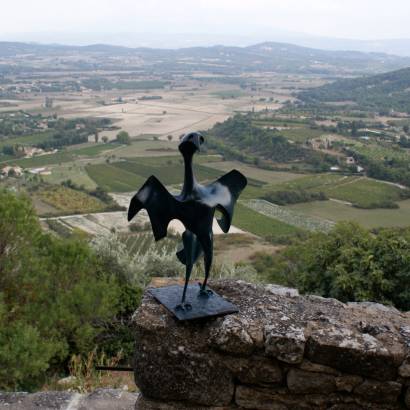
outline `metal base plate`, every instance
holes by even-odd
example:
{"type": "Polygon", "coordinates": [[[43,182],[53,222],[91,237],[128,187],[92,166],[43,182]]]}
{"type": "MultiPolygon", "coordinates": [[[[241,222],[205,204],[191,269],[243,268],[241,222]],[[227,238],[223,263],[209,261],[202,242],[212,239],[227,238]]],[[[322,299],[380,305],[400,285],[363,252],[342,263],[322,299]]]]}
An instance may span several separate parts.
{"type": "Polygon", "coordinates": [[[187,289],[186,298],[186,303],[189,303],[192,307],[192,309],[176,309],[176,306],[180,304],[184,286],[174,285],[172,286],[149,289],[149,292],[153,295],[155,299],[167,308],[178,320],[182,321],[198,319],[228,315],[239,311],[238,307],[228,301],[214,292],[213,292],[208,296],[199,294],[200,287],[197,285],[189,285],[187,289]]]}

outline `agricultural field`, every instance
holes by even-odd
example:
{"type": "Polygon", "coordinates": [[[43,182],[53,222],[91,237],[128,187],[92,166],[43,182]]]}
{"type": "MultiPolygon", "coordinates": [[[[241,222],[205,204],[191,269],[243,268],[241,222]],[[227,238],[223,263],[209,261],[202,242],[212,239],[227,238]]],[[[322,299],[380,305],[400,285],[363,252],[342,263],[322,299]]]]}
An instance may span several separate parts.
{"type": "Polygon", "coordinates": [[[25,158],[9,161],[7,163],[18,165],[24,168],[44,167],[48,165],[59,164],[72,161],[75,157],[67,150],[63,150],[54,154],[49,154],[45,155],[35,156],[31,158],[25,158]]]}
{"type": "Polygon", "coordinates": [[[269,215],[266,215],[241,203],[238,203],[234,213],[233,224],[243,230],[263,238],[267,238],[272,242],[277,242],[283,240],[283,238],[289,237],[296,234],[302,230],[290,224],[279,220],[269,215]]]}
{"type": "Polygon", "coordinates": [[[100,212],[105,209],[105,205],[102,201],[83,192],[78,191],[62,186],[55,185],[57,186],[50,186],[43,188],[41,188],[33,194],[35,198],[54,208],[56,213],[69,214],[93,212],[100,212]]]}
{"type": "Polygon", "coordinates": [[[367,228],[388,227],[408,227],[410,224],[410,200],[406,200],[399,202],[399,209],[359,209],[342,203],[331,201],[322,201],[291,205],[286,206],[285,208],[303,215],[328,219],[335,222],[344,221],[354,221],[367,228]]]}
{"type": "MultiPolygon", "coordinates": [[[[37,132],[32,134],[19,137],[15,137],[10,139],[0,140],[0,150],[7,145],[15,145],[30,146],[44,142],[50,139],[52,132],[46,131],[42,132],[37,132]]],[[[0,161],[2,158],[0,155],[0,161]]]]}
{"type": "Polygon", "coordinates": [[[71,154],[78,156],[92,157],[97,156],[103,153],[105,154],[113,150],[116,150],[124,145],[117,143],[113,142],[108,144],[101,143],[95,144],[87,144],[87,146],[78,148],[74,146],[69,150],[71,154]]]}
{"type": "Polygon", "coordinates": [[[217,162],[213,162],[205,163],[206,166],[212,168],[225,172],[228,172],[233,169],[236,169],[241,172],[249,178],[270,184],[274,184],[281,183],[294,180],[300,178],[304,176],[303,174],[298,174],[290,172],[271,171],[251,166],[238,161],[219,161],[217,162]]]}
{"type": "Polygon", "coordinates": [[[255,200],[243,201],[242,204],[254,211],[262,215],[275,221],[279,221],[284,224],[291,226],[295,229],[310,231],[319,231],[326,232],[332,229],[334,222],[320,217],[314,216],[310,217],[305,214],[298,213],[288,208],[276,205],[264,200],[253,199],[255,200]]]}
{"type": "Polygon", "coordinates": [[[85,168],[90,177],[98,186],[111,192],[127,192],[135,190],[145,182],[145,178],[116,166],[112,164],[106,164],[97,164],[87,165],[85,168]]]}
{"type": "Polygon", "coordinates": [[[295,128],[283,129],[277,132],[278,134],[283,136],[290,140],[295,142],[304,143],[308,140],[317,138],[321,137],[324,133],[324,131],[316,129],[312,129],[307,127],[298,127],[300,128],[295,128]]]}
{"type": "Polygon", "coordinates": [[[379,144],[357,144],[351,149],[355,152],[368,158],[372,160],[380,161],[384,161],[386,159],[402,161],[410,161],[410,155],[408,151],[403,149],[396,148],[383,146],[379,144]]]}
{"type": "Polygon", "coordinates": [[[273,186],[271,191],[302,190],[314,192],[322,192],[330,198],[351,203],[355,206],[363,208],[376,207],[382,207],[386,203],[393,203],[404,199],[408,197],[409,191],[392,184],[360,176],[345,176],[338,174],[331,174],[329,173],[303,177],[298,179],[273,186]]]}

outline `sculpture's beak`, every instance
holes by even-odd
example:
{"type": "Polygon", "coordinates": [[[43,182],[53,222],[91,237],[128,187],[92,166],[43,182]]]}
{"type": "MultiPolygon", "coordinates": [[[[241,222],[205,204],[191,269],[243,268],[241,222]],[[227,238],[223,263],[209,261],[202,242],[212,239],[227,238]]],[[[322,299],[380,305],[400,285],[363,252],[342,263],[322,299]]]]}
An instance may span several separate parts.
{"type": "Polygon", "coordinates": [[[195,133],[192,141],[196,147],[198,151],[200,151],[200,147],[201,145],[204,141],[204,139],[202,135],[198,133],[195,133]]]}
{"type": "Polygon", "coordinates": [[[184,137],[179,145],[179,149],[181,153],[186,154],[191,154],[191,155],[197,151],[200,151],[200,147],[204,142],[204,138],[201,134],[196,132],[192,132],[184,136],[184,137]]]}

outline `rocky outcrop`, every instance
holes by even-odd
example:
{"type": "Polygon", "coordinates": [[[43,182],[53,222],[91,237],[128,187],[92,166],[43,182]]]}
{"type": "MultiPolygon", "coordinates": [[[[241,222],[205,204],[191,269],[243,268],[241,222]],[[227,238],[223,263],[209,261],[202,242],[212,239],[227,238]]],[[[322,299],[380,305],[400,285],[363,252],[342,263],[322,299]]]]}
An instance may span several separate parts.
{"type": "Polygon", "coordinates": [[[240,313],[221,318],[185,323],[178,322],[146,292],[141,306],[136,313],[133,320],[136,335],[135,380],[142,393],[135,406],[139,410],[211,409],[316,409],[348,410],[363,409],[395,409],[410,408],[410,319],[410,315],[382,305],[369,303],[356,303],[344,304],[336,300],[312,296],[300,296],[296,291],[275,286],[257,286],[238,281],[217,281],[210,284],[213,289],[240,307],[240,313]]]}

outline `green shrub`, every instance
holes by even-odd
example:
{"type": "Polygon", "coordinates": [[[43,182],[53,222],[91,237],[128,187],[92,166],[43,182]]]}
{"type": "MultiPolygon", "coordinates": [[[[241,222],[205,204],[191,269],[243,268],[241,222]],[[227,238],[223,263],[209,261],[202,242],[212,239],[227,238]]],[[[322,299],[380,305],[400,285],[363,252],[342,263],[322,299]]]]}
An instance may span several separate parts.
{"type": "MultiPolygon", "coordinates": [[[[43,233],[29,199],[4,191],[0,192],[0,389],[31,389],[39,386],[47,373],[65,373],[67,363],[72,354],[87,354],[94,349],[99,337],[107,332],[124,314],[136,308],[140,291],[137,284],[128,283],[118,271],[111,271],[110,266],[90,248],[85,241],[78,239],[64,239],[43,233]],[[123,297],[131,292],[132,297],[123,297]]],[[[119,346],[123,336],[113,333],[115,342],[119,346]]],[[[103,347],[108,348],[106,343],[103,347]]]]}
{"type": "Polygon", "coordinates": [[[259,254],[254,257],[253,264],[258,273],[262,275],[269,281],[299,288],[302,292],[318,294],[327,297],[334,297],[344,302],[349,301],[371,301],[392,304],[401,310],[410,310],[410,229],[382,229],[377,232],[372,232],[352,223],[338,224],[330,233],[314,233],[307,239],[292,245],[275,255],[259,254]]]}

